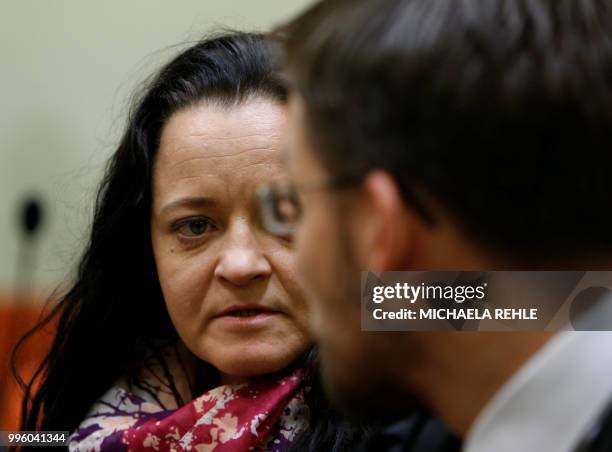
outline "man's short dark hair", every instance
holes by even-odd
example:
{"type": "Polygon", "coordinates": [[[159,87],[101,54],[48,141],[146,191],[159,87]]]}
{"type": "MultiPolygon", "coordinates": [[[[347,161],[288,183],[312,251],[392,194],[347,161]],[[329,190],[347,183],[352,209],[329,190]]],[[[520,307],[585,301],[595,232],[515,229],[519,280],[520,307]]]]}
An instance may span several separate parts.
{"type": "Polygon", "coordinates": [[[448,210],[465,230],[486,244],[522,253],[550,243],[590,243],[592,249],[612,246],[612,0],[337,0],[319,2],[284,28],[286,70],[291,84],[304,100],[309,140],[315,152],[333,174],[365,173],[374,168],[385,169],[395,177],[407,202],[427,216],[427,207],[419,193],[428,195],[448,210]]]}

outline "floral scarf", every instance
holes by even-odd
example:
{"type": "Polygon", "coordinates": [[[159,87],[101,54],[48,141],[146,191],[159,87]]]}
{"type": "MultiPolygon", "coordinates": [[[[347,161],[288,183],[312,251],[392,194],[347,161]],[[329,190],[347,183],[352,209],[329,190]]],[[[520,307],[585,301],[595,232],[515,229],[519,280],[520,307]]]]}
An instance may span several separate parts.
{"type": "Polygon", "coordinates": [[[247,384],[222,385],[193,398],[195,359],[182,344],[167,348],[162,352],[167,365],[152,356],[147,357],[135,376],[121,378],[98,400],[94,403],[86,417],[69,439],[69,451],[193,451],[202,452],[249,451],[267,451],[278,452],[287,450],[294,439],[308,427],[309,411],[305,403],[300,370],[296,370],[287,375],[263,379],[247,384]],[[190,401],[179,406],[176,395],[181,399],[190,401]]]}

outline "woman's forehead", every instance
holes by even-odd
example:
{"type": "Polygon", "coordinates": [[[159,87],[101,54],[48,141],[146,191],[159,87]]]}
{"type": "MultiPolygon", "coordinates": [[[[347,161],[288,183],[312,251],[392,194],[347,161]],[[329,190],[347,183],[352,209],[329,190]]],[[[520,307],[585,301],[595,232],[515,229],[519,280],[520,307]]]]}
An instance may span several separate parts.
{"type": "Polygon", "coordinates": [[[225,107],[204,104],[177,112],[169,120],[163,130],[153,176],[156,197],[172,196],[174,192],[182,192],[204,188],[219,189],[229,184],[245,188],[278,176],[282,171],[280,148],[284,126],[284,113],[282,107],[274,102],[253,100],[237,106],[225,107]]]}
{"type": "Polygon", "coordinates": [[[160,150],[173,151],[193,147],[198,148],[205,147],[210,156],[223,155],[233,151],[235,147],[277,147],[285,125],[285,112],[281,105],[275,102],[261,99],[253,99],[234,106],[225,106],[214,103],[202,103],[175,112],[164,125],[160,139],[160,150]]]}
{"type": "Polygon", "coordinates": [[[279,159],[278,152],[281,146],[281,138],[284,127],[284,112],[281,106],[273,102],[255,99],[236,106],[226,107],[213,104],[203,104],[176,112],[168,121],[162,131],[157,159],[157,163],[162,170],[182,165],[189,166],[200,160],[209,165],[222,167],[233,164],[230,161],[245,165],[266,160],[273,161],[279,159]]]}

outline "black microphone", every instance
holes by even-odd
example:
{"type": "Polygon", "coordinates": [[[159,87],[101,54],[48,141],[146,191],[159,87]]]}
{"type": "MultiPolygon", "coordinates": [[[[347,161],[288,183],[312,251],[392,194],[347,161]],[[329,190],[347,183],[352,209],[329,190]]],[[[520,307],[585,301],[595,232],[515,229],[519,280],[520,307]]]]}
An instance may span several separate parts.
{"type": "Polygon", "coordinates": [[[22,229],[26,236],[34,236],[42,222],[43,215],[42,204],[37,198],[30,198],[25,201],[22,208],[21,220],[22,222],[22,229]]]}
{"type": "Polygon", "coordinates": [[[18,250],[17,271],[15,282],[15,298],[17,302],[22,297],[31,293],[36,260],[37,237],[43,226],[44,214],[43,204],[40,198],[36,196],[28,196],[20,204],[18,215],[18,225],[21,237],[18,250]]]}

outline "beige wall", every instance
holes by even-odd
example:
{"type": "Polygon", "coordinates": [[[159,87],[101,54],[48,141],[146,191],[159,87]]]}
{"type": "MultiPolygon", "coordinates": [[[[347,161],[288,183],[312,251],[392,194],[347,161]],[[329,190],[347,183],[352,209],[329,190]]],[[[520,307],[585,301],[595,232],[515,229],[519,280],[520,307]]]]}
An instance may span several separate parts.
{"type": "Polygon", "coordinates": [[[246,29],[265,29],[303,9],[310,0],[223,0],[187,0],[172,2],[160,0],[113,0],[99,1],[69,0],[2,0],[0,7],[0,293],[11,291],[15,277],[19,236],[15,222],[16,209],[22,196],[32,192],[39,193],[47,203],[47,226],[42,230],[36,277],[38,292],[45,292],[70,275],[83,244],[91,212],[91,198],[104,162],[111,152],[124,125],[124,115],[130,94],[139,82],[178,49],[170,46],[197,38],[207,31],[224,26],[246,29]]]}

